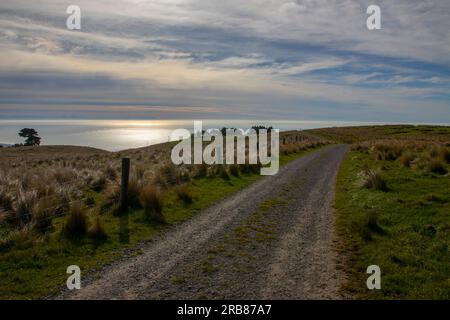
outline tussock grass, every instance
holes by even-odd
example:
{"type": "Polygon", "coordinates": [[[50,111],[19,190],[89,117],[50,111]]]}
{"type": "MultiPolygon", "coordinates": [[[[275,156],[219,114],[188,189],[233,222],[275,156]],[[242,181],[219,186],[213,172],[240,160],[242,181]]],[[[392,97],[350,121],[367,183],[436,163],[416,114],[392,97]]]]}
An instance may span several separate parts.
{"type": "Polygon", "coordinates": [[[435,158],[436,159],[432,159],[430,163],[428,164],[427,169],[429,172],[438,174],[442,175],[447,173],[448,172],[443,161],[435,158]]]}
{"type": "Polygon", "coordinates": [[[337,227],[342,243],[340,250],[342,261],[350,280],[341,289],[356,298],[370,299],[449,299],[450,295],[447,284],[450,273],[448,262],[449,256],[449,241],[448,237],[449,219],[448,213],[450,202],[450,181],[446,176],[439,174],[431,174],[425,167],[436,159],[449,170],[437,152],[428,152],[437,141],[418,141],[415,147],[413,141],[408,140],[402,153],[410,152],[417,157],[407,167],[400,160],[377,160],[368,148],[355,148],[348,154],[339,171],[336,187],[336,197],[337,227]],[[359,173],[365,168],[384,167],[382,173],[390,188],[389,192],[377,192],[361,187],[359,173]],[[381,290],[367,290],[365,269],[372,264],[379,265],[384,275],[381,290]],[[424,169],[419,168],[418,163],[425,163],[424,169]]]}
{"type": "Polygon", "coordinates": [[[203,164],[195,165],[195,169],[194,178],[202,178],[207,177],[208,173],[208,167],[206,164],[202,163],[203,164]]]}
{"type": "Polygon", "coordinates": [[[142,205],[144,209],[144,215],[146,220],[155,222],[160,223],[166,223],[165,218],[162,213],[163,205],[163,200],[159,190],[154,187],[147,186],[142,189],[140,197],[142,205]]]}
{"type": "Polygon", "coordinates": [[[65,237],[70,240],[74,240],[79,239],[83,237],[87,234],[88,228],[88,221],[86,208],[79,204],[74,204],[70,209],[65,222],[62,232],[65,237]]]}
{"type": "MultiPolygon", "coordinates": [[[[143,223],[143,215],[147,221],[165,221],[169,225],[174,225],[189,218],[201,209],[209,206],[260,178],[260,164],[239,166],[240,174],[238,178],[229,173],[230,180],[224,180],[216,173],[216,166],[200,165],[172,166],[169,156],[171,143],[167,145],[115,153],[104,152],[87,154],[71,152],[61,155],[48,152],[49,146],[37,149],[26,148],[34,154],[24,154],[17,149],[11,151],[15,155],[3,161],[11,152],[0,152],[0,193],[7,210],[0,205],[0,248],[2,252],[0,280],[0,297],[16,297],[25,298],[47,296],[52,291],[60,287],[61,265],[68,266],[73,260],[82,261],[83,268],[90,269],[111,260],[124,245],[116,235],[120,218],[115,215],[120,195],[118,176],[121,157],[131,157],[130,189],[133,194],[128,219],[131,245],[152,238],[166,227],[157,223],[143,223]],[[175,172],[176,183],[172,185],[167,183],[158,196],[145,196],[142,202],[141,194],[148,184],[153,185],[160,170],[175,172]],[[175,190],[178,185],[186,185],[189,193],[195,200],[190,206],[179,200],[175,190]],[[26,200],[20,210],[25,212],[21,225],[16,218],[16,210],[22,194],[26,200]],[[91,187],[97,177],[103,176],[107,181],[103,189],[97,192],[91,187]],[[146,168],[144,174],[134,174],[135,165],[146,168]],[[23,268],[20,275],[15,275],[18,260],[23,268]],[[47,205],[39,205],[45,197],[52,209],[44,210],[47,205]],[[77,215],[74,203],[82,204],[77,215]],[[22,284],[20,293],[16,290],[19,279],[22,284]],[[108,241],[103,241],[102,230],[108,236],[108,241]],[[61,241],[61,237],[68,239],[73,241],[61,241]],[[17,281],[13,280],[12,274],[17,277],[17,281]]],[[[299,154],[293,154],[283,160],[295,160],[299,154]]]]}
{"type": "Polygon", "coordinates": [[[93,225],[89,230],[88,232],[88,236],[95,241],[99,242],[106,241],[108,237],[99,217],[97,217],[93,225]]]}
{"type": "Polygon", "coordinates": [[[380,172],[372,169],[365,169],[363,172],[364,180],[363,185],[365,188],[378,190],[381,191],[386,191],[390,190],[388,189],[386,181],[380,172]]]}
{"type": "Polygon", "coordinates": [[[190,204],[193,202],[193,198],[186,185],[180,185],[182,186],[178,186],[175,190],[176,193],[178,198],[186,204],[190,204]]]}
{"type": "Polygon", "coordinates": [[[239,177],[240,173],[240,169],[239,165],[235,164],[229,166],[230,174],[235,177],[239,177]]]}

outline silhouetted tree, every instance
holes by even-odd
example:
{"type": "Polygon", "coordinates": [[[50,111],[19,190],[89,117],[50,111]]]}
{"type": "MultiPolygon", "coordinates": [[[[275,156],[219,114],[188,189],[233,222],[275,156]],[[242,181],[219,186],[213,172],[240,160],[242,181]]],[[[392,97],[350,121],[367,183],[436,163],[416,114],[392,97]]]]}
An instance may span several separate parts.
{"type": "Polygon", "coordinates": [[[25,145],[27,146],[31,146],[40,145],[41,139],[41,137],[39,137],[38,133],[35,129],[31,128],[23,128],[25,129],[21,129],[18,134],[19,136],[25,138],[25,145]]]}

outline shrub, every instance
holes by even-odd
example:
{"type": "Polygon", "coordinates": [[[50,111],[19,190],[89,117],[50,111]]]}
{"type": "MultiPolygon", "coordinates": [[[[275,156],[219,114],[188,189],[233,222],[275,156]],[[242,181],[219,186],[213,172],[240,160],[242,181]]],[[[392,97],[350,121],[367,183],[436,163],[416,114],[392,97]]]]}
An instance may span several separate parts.
{"type": "Polygon", "coordinates": [[[363,187],[364,186],[366,188],[378,190],[383,191],[388,191],[388,188],[385,180],[379,171],[377,171],[370,169],[366,169],[364,172],[364,177],[365,175],[363,187]]]}
{"type": "Polygon", "coordinates": [[[78,204],[74,204],[70,209],[70,210],[63,228],[63,233],[66,238],[71,239],[77,239],[82,237],[86,235],[88,228],[88,224],[86,210],[84,207],[78,204]]]}
{"type": "Polygon", "coordinates": [[[163,203],[162,198],[159,192],[155,187],[148,186],[144,188],[143,187],[140,197],[142,205],[144,208],[144,215],[147,220],[156,222],[161,223],[165,223],[165,219],[162,213],[163,203]]]}
{"type": "Polygon", "coordinates": [[[444,164],[442,160],[438,159],[434,159],[432,160],[431,160],[427,167],[428,171],[433,173],[440,174],[445,174],[447,173],[447,169],[446,169],[444,164]]]}
{"type": "Polygon", "coordinates": [[[176,188],[175,191],[177,195],[180,200],[187,204],[191,204],[193,202],[193,198],[188,189],[186,185],[184,185],[176,188]]]}
{"type": "Polygon", "coordinates": [[[99,217],[97,217],[94,224],[89,231],[88,234],[90,238],[96,241],[104,241],[107,239],[107,235],[102,225],[99,217]]]}

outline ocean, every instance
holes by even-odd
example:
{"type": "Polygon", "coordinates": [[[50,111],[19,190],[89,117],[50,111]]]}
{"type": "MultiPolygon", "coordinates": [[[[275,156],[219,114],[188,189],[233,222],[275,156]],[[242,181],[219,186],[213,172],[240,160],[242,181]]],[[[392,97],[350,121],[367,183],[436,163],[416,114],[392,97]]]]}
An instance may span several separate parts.
{"type": "MultiPolygon", "coordinates": [[[[111,151],[117,151],[125,149],[141,147],[169,141],[170,134],[174,129],[183,128],[193,132],[193,120],[66,120],[57,120],[53,119],[45,120],[0,120],[0,143],[12,144],[24,141],[17,133],[22,128],[29,127],[37,130],[42,139],[42,145],[65,145],[88,146],[111,151]]],[[[275,127],[281,131],[290,130],[300,130],[316,128],[348,126],[383,124],[388,123],[339,121],[275,120],[277,121],[261,120],[203,120],[203,129],[229,127],[247,129],[254,125],[262,125],[275,127]]]]}

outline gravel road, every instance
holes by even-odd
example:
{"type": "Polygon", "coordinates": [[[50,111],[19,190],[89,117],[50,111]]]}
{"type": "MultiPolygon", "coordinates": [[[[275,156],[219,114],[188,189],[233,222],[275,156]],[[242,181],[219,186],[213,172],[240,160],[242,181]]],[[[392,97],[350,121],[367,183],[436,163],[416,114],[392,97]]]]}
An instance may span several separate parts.
{"type": "Polygon", "coordinates": [[[188,221],[169,231],[155,241],[146,244],[142,249],[142,254],[115,262],[98,273],[97,277],[82,283],[82,289],[71,292],[64,292],[57,298],[68,299],[281,299],[339,299],[338,287],[345,277],[337,266],[337,257],[334,248],[334,213],[332,208],[337,170],[348,149],[344,144],[326,147],[298,159],[283,167],[277,175],[263,178],[240,192],[201,212],[188,221]]]}

